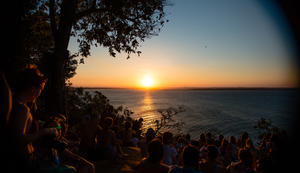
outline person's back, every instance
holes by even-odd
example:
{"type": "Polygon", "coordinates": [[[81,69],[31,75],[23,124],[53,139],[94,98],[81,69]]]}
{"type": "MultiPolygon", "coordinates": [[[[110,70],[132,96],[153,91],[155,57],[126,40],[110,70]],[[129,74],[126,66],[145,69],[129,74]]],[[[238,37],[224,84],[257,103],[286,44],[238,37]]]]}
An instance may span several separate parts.
{"type": "Polygon", "coordinates": [[[107,109],[106,113],[105,111],[101,117],[101,121],[100,123],[103,128],[104,126],[104,122],[107,117],[109,117],[113,119],[113,125],[118,125],[118,121],[116,116],[117,115],[113,114],[113,110],[114,110],[113,106],[111,106],[107,109]]]}
{"type": "Polygon", "coordinates": [[[207,154],[207,159],[204,161],[200,163],[200,171],[204,173],[225,173],[225,171],[226,169],[216,163],[218,162],[217,160],[219,153],[217,149],[214,145],[209,145],[206,150],[207,154]]]}
{"type": "Polygon", "coordinates": [[[98,133],[101,128],[99,125],[98,126],[100,116],[96,116],[96,114],[91,116],[91,121],[87,123],[82,125],[81,130],[82,140],[81,138],[80,147],[83,149],[88,149],[86,150],[93,149],[96,147],[96,137],[98,133]]]}
{"type": "Polygon", "coordinates": [[[160,163],[161,160],[163,156],[164,150],[163,146],[160,140],[156,139],[150,142],[147,150],[149,157],[142,160],[139,167],[138,173],[168,173],[169,171],[169,167],[166,165],[160,163]]]}
{"type": "Polygon", "coordinates": [[[100,148],[104,148],[109,146],[110,145],[114,145],[115,138],[115,134],[112,130],[100,129],[97,136],[97,147],[100,148]]]}
{"type": "Polygon", "coordinates": [[[169,167],[166,165],[160,164],[159,162],[155,163],[151,163],[148,159],[144,158],[141,162],[139,168],[138,173],[168,173],[169,171],[169,167]]]}
{"type": "Polygon", "coordinates": [[[117,149],[117,145],[114,131],[110,130],[110,126],[111,127],[113,123],[113,119],[109,117],[107,117],[104,121],[104,128],[99,130],[98,134],[97,135],[97,148],[99,155],[108,159],[116,159],[118,156],[117,149]]]}
{"type": "Polygon", "coordinates": [[[231,170],[230,172],[226,171],[226,173],[255,173],[255,171],[248,166],[240,162],[236,163],[231,165],[231,170]]]}
{"type": "Polygon", "coordinates": [[[238,156],[239,158],[239,162],[232,164],[229,165],[226,170],[226,173],[255,173],[255,169],[254,171],[255,166],[255,162],[253,154],[249,149],[245,148],[246,149],[240,149],[239,152],[238,156]]]}
{"type": "Polygon", "coordinates": [[[122,130],[121,129],[120,134],[122,137],[123,146],[133,146],[132,139],[132,135],[131,124],[128,120],[127,123],[126,121],[124,127],[126,128],[122,130]]]}
{"type": "Polygon", "coordinates": [[[170,173],[197,173],[196,169],[197,170],[199,171],[199,153],[198,149],[195,146],[189,145],[183,149],[183,155],[182,157],[184,166],[183,167],[176,165],[172,165],[170,168],[170,173]]]}

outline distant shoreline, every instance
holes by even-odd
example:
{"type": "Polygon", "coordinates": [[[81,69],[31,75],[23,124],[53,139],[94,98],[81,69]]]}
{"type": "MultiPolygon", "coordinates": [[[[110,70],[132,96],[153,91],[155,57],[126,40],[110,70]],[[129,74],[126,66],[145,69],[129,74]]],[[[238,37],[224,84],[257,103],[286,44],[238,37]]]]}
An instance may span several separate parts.
{"type": "MultiPolygon", "coordinates": [[[[122,88],[104,87],[81,87],[84,89],[113,89],[111,90],[119,89],[142,90],[298,90],[300,89],[296,87],[292,88],[277,88],[259,87],[216,87],[198,88],[148,88],[150,89],[144,88],[122,88]]],[[[71,87],[74,88],[81,88],[79,87],[71,87]]]]}

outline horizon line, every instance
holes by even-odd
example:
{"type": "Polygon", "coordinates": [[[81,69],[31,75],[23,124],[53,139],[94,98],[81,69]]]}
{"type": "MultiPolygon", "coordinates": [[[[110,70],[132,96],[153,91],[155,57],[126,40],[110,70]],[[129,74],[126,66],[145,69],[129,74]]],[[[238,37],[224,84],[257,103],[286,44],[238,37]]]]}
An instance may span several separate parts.
{"type": "Polygon", "coordinates": [[[70,86],[73,88],[94,89],[134,89],[151,90],[274,90],[291,89],[299,89],[299,87],[177,87],[159,88],[151,88],[133,87],[81,87],[83,86],[78,87],[70,86]]]}

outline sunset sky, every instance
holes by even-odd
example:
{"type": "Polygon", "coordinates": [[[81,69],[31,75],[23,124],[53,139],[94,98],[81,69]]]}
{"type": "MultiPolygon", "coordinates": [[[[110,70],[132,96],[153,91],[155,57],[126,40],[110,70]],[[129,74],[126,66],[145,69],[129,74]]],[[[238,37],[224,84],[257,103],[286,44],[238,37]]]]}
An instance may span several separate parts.
{"type": "MultiPolygon", "coordinates": [[[[165,24],[158,36],[151,38],[142,43],[139,49],[142,53],[140,57],[134,54],[127,61],[125,53],[117,54],[116,58],[109,56],[108,49],[100,47],[92,47],[91,56],[85,60],[85,64],[80,64],[77,69],[77,75],[69,81],[76,87],[111,87],[134,88],[143,87],[142,82],[145,78],[153,80],[152,88],[193,87],[292,87],[298,84],[297,68],[295,64],[296,50],[293,38],[287,23],[277,6],[270,1],[216,0],[173,0],[175,6],[166,8],[166,12],[171,13],[165,18],[170,21],[165,24]]],[[[74,54],[79,49],[75,38],[71,38],[69,46],[69,50],[74,54]]]]}

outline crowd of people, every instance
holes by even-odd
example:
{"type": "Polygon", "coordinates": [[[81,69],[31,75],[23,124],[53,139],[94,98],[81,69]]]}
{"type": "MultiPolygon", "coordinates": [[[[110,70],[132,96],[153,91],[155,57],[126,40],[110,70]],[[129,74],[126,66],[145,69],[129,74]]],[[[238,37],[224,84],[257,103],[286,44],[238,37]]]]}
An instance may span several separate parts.
{"type": "MultiPolygon", "coordinates": [[[[6,107],[2,110],[6,116],[2,121],[5,128],[1,130],[2,135],[8,140],[0,147],[5,147],[7,151],[2,151],[6,159],[5,166],[1,169],[5,172],[70,172],[95,173],[93,162],[100,159],[109,159],[118,162],[118,159],[126,159],[130,156],[122,151],[122,147],[139,147],[143,159],[136,168],[138,173],[158,172],[173,173],[201,172],[206,173],[243,173],[253,173],[257,172],[262,173],[274,172],[277,169],[283,154],[290,145],[290,140],[287,135],[287,132],[283,130],[280,136],[273,134],[267,134],[259,147],[254,147],[253,142],[246,132],[242,133],[241,137],[237,140],[234,136],[230,136],[227,140],[221,133],[216,140],[210,132],[205,134],[201,133],[198,139],[191,139],[190,134],[182,135],[174,135],[171,131],[166,131],[159,136],[151,127],[143,134],[141,130],[143,119],[141,118],[132,122],[128,121],[124,122],[124,129],[119,129],[117,116],[113,113],[114,108],[111,106],[104,112],[99,115],[92,108],[87,110],[87,114],[83,115],[81,125],[80,134],[76,134],[68,129],[68,125],[65,116],[60,114],[51,116],[46,122],[41,121],[37,121],[33,118],[32,114],[37,108],[35,104],[35,100],[41,93],[47,80],[36,67],[30,67],[20,72],[16,82],[16,86],[13,97],[8,86],[0,85],[5,87],[8,94],[3,96],[6,107]],[[18,163],[17,167],[12,163],[18,163]]],[[[2,74],[1,82],[5,84],[5,79],[2,74]]]]}

